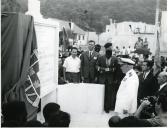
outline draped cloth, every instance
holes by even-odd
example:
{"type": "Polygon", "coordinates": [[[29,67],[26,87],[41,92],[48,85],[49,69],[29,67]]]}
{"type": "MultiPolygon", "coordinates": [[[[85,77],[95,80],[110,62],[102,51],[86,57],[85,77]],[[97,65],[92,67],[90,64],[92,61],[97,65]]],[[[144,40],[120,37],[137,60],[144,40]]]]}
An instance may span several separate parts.
{"type": "Polygon", "coordinates": [[[40,100],[40,82],[38,78],[37,73],[39,70],[37,51],[37,44],[35,30],[34,26],[33,17],[19,13],[5,13],[1,15],[1,49],[1,84],[2,104],[5,103],[10,102],[14,100],[23,101],[25,102],[28,114],[28,120],[33,119],[36,117],[39,104],[40,100]]]}

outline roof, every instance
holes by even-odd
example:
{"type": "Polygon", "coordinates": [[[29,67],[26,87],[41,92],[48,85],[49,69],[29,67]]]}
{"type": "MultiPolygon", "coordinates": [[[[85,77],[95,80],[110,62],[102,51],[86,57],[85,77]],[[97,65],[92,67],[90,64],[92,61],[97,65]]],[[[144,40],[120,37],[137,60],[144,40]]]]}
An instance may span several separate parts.
{"type": "MultiPolygon", "coordinates": [[[[87,33],[79,27],[74,23],[72,21],[73,25],[73,33],[78,34],[84,35],[87,33]]],[[[61,30],[64,26],[66,28],[64,29],[70,30],[71,29],[69,23],[71,22],[60,20],[57,19],[60,24],[60,28],[61,30]]]]}
{"type": "Polygon", "coordinates": [[[74,23],[73,33],[76,33],[84,35],[86,34],[86,32],[76,25],[74,23]]]}

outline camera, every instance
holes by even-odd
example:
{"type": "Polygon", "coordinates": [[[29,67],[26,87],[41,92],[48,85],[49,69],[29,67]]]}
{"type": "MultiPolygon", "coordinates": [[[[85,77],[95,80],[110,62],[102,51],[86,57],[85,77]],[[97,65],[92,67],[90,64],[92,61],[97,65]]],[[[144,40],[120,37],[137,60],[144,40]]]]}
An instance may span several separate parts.
{"type": "Polygon", "coordinates": [[[145,98],[141,101],[147,100],[151,103],[143,109],[141,113],[141,118],[147,119],[145,118],[151,118],[152,114],[156,115],[155,109],[155,105],[157,101],[158,98],[154,96],[149,96],[145,98]]]}
{"type": "Polygon", "coordinates": [[[157,97],[153,96],[148,96],[147,98],[151,105],[154,106],[157,101],[157,97]]]}

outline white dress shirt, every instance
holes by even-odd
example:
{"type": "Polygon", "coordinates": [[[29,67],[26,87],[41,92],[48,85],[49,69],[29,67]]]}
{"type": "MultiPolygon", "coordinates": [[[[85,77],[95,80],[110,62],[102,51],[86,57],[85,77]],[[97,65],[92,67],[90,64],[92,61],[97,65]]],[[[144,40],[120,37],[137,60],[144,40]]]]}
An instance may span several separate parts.
{"type": "Polygon", "coordinates": [[[66,58],[64,62],[63,67],[66,68],[66,72],[71,72],[76,73],[80,72],[80,69],[81,61],[78,57],[72,58],[74,57],[70,56],[66,58]]]}

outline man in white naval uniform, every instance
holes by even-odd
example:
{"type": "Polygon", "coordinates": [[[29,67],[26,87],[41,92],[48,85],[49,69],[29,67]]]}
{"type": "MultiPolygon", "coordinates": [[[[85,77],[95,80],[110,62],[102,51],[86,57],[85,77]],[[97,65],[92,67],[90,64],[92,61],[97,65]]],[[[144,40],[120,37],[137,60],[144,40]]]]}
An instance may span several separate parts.
{"type": "Polygon", "coordinates": [[[116,100],[115,110],[113,110],[119,114],[121,114],[134,113],[137,109],[137,95],[138,91],[139,81],[138,77],[136,73],[133,69],[133,65],[136,63],[131,60],[127,58],[120,58],[119,64],[120,64],[122,72],[126,74],[122,81],[121,82],[120,86],[117,93],[116,100]]]}

